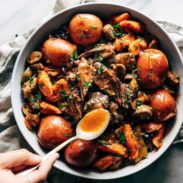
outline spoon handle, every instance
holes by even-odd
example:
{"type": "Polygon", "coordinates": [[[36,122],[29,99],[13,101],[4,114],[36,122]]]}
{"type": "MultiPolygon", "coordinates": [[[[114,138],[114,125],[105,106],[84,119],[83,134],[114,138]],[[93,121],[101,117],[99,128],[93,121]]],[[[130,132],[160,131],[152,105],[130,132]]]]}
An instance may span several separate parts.
{"type": "Polygon", "coordinates": [[[71,142],[76,139],[80,137],[76,136],[75,136],[71,138],[61,144],[56,147],[42,158],[42,161],[40,162],[41,163],[31,168],[18,173],[17,175],[25,176],[29,174],[33,171],[40,167],[40,165],[46,161],[51,155],[58,152],[71,142]]]}

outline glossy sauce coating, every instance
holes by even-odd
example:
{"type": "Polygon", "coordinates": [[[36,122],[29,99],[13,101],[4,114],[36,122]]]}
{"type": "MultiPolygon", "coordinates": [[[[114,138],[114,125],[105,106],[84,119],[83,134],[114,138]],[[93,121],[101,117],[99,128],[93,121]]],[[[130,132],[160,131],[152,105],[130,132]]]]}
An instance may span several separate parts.
{"type": "Polygon", "coordinates": [[[59,116],[55,115],[52,115],[42,118],[39,129],[38,134],[38,138],[41,145],[47,148],[55,147],[56,146],[65,141],[71,136],[73,135],[73,130],[70,123],[63,118],[59,116]]]}
{"type": "Polygon", "coordinates": [[[169,67],[167,58],[163,52],[159,50],[155,49],[147,49],[142,52],[141,52],[139,57],[137,61],[137,67],[139,70],[139,76],[140,82],[143,88],[146,89],[154,89],[161,85],[164,81],[167,75],[168,71],[168,67],[169,67]]]}
{"type": "Polygon", "coordinates": [[[109,113],[106,111],[102,109],[99,109],[95,110],[89,113],[84,116],[80,123],[80,129],[85,132],[97,132],[104,128],[105,127],[107,122],[108,122],[109,117],[109,113]]]}

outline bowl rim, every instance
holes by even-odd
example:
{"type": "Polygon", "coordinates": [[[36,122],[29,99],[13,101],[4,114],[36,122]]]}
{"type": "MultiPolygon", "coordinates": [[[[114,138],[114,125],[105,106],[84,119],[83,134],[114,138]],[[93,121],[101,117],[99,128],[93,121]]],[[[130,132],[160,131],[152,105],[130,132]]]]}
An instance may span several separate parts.
{"type": "MultiPolygon", "coordinates": [[[[19,61],[27,45],[36,33],[46,24],[54,18],[59,15],[62,14],[67,11],[77,8],[85,6],[96,5],[101,5],[105,6],[106,5],[111,6],[115,6],[127,9],[128,11],[132,11],[148,20],[152,23],[153,23],[160,29],[161,29],[164,34],[170,43],[172,44],[176,51],[180,59],[182,66],[183,64],[183,60],[182,56],[178,47],[175,43],[170,37],[164,28],[163,28],[156,22],[148,16],[142,13],[135,9],[129,7],[125,5],[121,5],[117,3],[99,2],[92,2],[88,3],[85,3],[66,8],[58,12],[50,17],[45,21],[43,22],[34,30],[26,41],[24,45],[21,49],[19,53],[14,66],[12,75],[11,88],[11,101],[13,112],[15,119],[17,125],[21,133],[26,141],[33,150],[38,154],[40,154],[38,150],[32,146],[27,137],[26,133],[21,126],[20,121],[19,123],[18,115],[16,115],[16,104],[13,98],[17,96],[15,95],[14,94],[14,83],[15,81],[17,68],[19,67],[19,61]]],[[[89,179],[98,180],[106,180],[117,179],[131,175],[136,173],[144,169],[155,162],[158,159],[165,153],[170,146],[181,128],[182,122],[181,122],[176,125],[176,129],[174,130],[174,134],[170,141],[168,142],[164,148],[158,155],[136,170],[131,171],[122,176],[121,177],[119,173],[118,176],[104,177],[106,176],[94,177],[88,176],[83,173],[78,172],[77,174],[74,170],[74,172],[67,172],[66,170],[62,169],[58,166],[57,161],[53,166],[57,168],[65,173],[72,175],[89,179]]],[[[105,173],[101,173],[102,176],[105,173]]],[[[109,172],[105,172],[106,174],[109,172]]]]}

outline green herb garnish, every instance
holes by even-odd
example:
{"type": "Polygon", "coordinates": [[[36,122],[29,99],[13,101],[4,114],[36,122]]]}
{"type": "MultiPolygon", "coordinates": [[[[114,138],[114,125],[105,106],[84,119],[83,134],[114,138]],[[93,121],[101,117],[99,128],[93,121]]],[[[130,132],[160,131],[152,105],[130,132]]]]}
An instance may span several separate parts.
{"type": "Polygon", "coordinates": [[[81,76],[79,74],[75,75],[77,76],[77,80],[80,81],[81,80],[81,76]]]}
{"type": "Polygon", "coordinates": [[[32,86],[34,79],[33,77],[29,77],[30,86],[31,84],[32,86]]]}
{"type": "Polygon", "coordinates": [[[115,29],[120,29],[122,27],[118,24],[116,24],[112,27],[115,29]]]}
{"type": "Polygon", "coordinates": [[[98,54],[97,60],[101,62],[104,60],[103,56],[101,55],[103,54],[98,54]]]}
{"type": "Polygon", "coordinates": [[[87,88],[91,88],[92,87],[92,83],[90,82],[84,82],[83,85],[89,87],[87,88]]]}
{"type": "Polygon", "coordinates": [[[91,29],[96,30],[98,28],[95,26],[90,26],[91,29]]]}
{"type": "Polygon", "coordinates": [[[76,50],[73,51],[73,56],[74,60],[78,60],[78,54],[76,50]]]}
{"type": "Polygon", "coordinates": [[[137,108],[142,105],[142,101],[138,99],[136,101],[136,108],[137,108]]]}
{"type": "Polygon", "coordinates": [[[60,93],[60,94],[63,100],[64,99],[67,97],[65,90],[61,90],[60,93]]]}
{"type": "Polygon", "coordinates": [[[119,133],[118,137],[122,145],[123,144],[124,145],[126,141],[126,138],[124,134],[123,133],[119,133]]]}
{"type": "Polygon", "coordinates": [[[40,89],[43,88],[44,84],[38,84],[38,86],[40,89]]]}
{"type": "Polygon", "coordinates": [[[71,137],[73,135],[69,133],[65,133],[64,136],[67,137],[71,137]]]}
{"type": "Polygon", "coordinates": [[[121,26],[118,24],[117,24],[113,26],[114,30],[114,35],[117,37],[121,37],[123,34],[121,26]]]}
{"type": "Polygon", "coordinates": [[[98,68],[97,72],[100,76],[103,72],[103,65],[100,65],[99,70],[98,68]]]}

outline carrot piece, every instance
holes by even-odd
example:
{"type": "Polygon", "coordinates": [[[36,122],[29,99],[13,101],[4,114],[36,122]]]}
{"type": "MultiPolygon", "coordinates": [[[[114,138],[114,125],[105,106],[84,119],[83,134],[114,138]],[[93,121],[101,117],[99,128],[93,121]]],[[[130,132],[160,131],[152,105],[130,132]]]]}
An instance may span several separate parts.
{"type": "Polygon", "coordinates": [[[46,114],[61,114],[61,113],[60,109],[53,105],[46,102],[41,102],[40,105],[41,109],[42,107],[41,113],[46,114]]]}
{"type": "Polygon", "coordinates": [[[114,22],[117,24],[121,22],[122,21],[130,19],[130,14],[128,13],[123,13],[119,15],[114,17],[114,22]]]}
{"type": "Polygon", "coordinates": [[[126,157],[127,157],[127,152],[125,147],[121,144],[116,144],[112,143],[114,144],[104,145],[99,145],[98,148],[99,149],[105,152],[116,154],[126,157]]]}
{"type": "Polygon", "coordinates": [[[137,140],[136,137],[133,132],[130,124],[124,124],[124,126],[122,128],[123,133],[125,136],[126,140],[126,144],[130,151],[130,155],[129,158],[132,159],[132,160],[137,158],[139,154],[139,145],[137,140]]]}
{"type": "Polygon", "coordinates": [[[123,28],[137,33],[142,33],[144,30],[145,29],[143,24],[139,22],[132,20],[125,20],[123,21],[122,21],[118,24],[123,28]]]}
{"type": "Polygon", "coordinates": [[[40,71],[38,75],[38,85],[40,90],[43,95],[47,97],[51,97],[53,94],[52,84],[50,79],[48,75],[45,71],[40,71]]]}
{"type": "Polygon", "coordinates": [[[101,158],[97,161],[94,163],[93,167],[101,171],[104,171],[108,168],[113,164],[114,157],[112,155],[109,155],[105,156],[101,158]]]}

